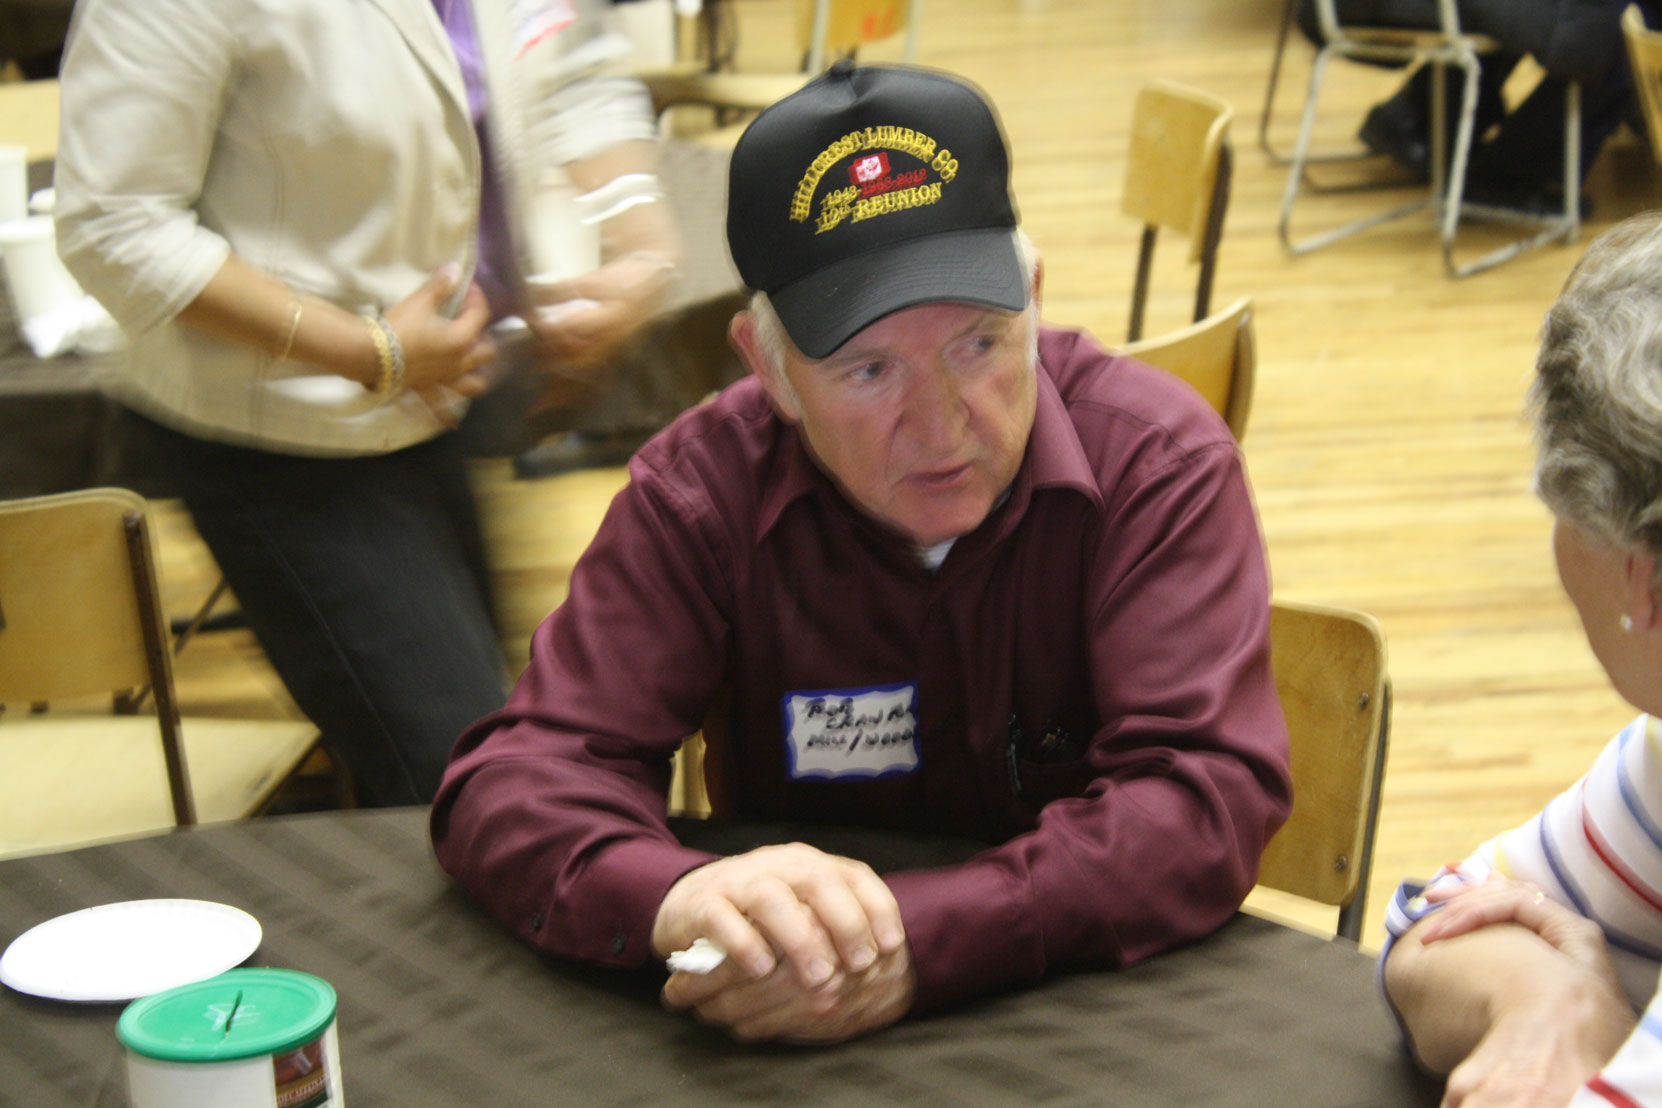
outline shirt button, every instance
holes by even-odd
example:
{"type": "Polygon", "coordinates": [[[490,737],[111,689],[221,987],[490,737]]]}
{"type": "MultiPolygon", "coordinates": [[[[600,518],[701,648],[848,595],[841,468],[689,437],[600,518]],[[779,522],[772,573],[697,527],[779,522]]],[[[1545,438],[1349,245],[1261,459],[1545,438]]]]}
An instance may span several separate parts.
{"type": "Polygon", "coordinates": [[[544,921],[541,913],[535,913],[530,917],[529,924],[530,929],[533,933],[541,930],[544,921]]]}
{"type": "Polygon", "coordinates": [[[622,933],[618,933],[614,937],[611,944],[611,950],[614,955],[621,954],[626,950],[628,941],[626,935],[622,933]]]}

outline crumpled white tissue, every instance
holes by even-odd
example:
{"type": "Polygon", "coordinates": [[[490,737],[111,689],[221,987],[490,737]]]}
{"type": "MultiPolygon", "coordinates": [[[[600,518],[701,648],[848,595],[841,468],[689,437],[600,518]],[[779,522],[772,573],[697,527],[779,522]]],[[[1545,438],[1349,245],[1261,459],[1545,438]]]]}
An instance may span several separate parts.
{"type": "Polygon", "coordinates": [[[722,964],[726,957],[726,952],[719,946],[706,938],[698,938],[688,949],[672,952],[665,961],[671,972],[685,972],[703,975],[712,972],[722,964]]]}
{"type": "Polygon", "coordinates": [[[126,341],[119,326],[92,295],[83,295],[48,311],[38,313],[21,321],[19,328],[25,341],[36,357],[46,359],[72,350],[86,354],[108,353],[120,349],[126,341]]]}

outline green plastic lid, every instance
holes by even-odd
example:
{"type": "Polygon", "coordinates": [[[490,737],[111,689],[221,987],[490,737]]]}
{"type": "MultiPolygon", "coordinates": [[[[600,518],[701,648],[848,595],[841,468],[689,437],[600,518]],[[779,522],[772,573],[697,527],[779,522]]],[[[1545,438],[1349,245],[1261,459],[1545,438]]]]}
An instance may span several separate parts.
{"type": "Polygon", "coordinates": [[[118,1021],[117,1034],[124,1046],[138,1054],[165,1061],[186,1062],[228,1061],[294,1049],[316,1039],[336,1016],[336,993],[328,983],[312,974],[287,969],[243,968],[136,1000],[129,1004],[118,1021]]]}

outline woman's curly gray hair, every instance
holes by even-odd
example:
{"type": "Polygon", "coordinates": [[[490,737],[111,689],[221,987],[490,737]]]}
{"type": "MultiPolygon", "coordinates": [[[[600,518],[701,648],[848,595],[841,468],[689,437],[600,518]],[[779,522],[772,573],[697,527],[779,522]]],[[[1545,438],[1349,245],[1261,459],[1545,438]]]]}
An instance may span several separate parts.
{"type": "Polygon", "coordinates": [[[1590,245],[1546,317],[1530,401],[1537,446],[1535,487],[1552,512],[1622,549],[1650,551],[1662,571],[1662,212],[1648,212],[1619,224],[1590,245]]]}

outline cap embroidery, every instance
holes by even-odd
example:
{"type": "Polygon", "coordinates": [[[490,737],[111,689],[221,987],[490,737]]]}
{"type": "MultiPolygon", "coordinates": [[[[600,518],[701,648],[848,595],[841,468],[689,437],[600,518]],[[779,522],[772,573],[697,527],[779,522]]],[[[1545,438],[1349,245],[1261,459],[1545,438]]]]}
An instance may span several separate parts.
{"type": "Polygon", "coordinates": [[[847,133],[825,148],[812,162],[792,196],[790,219],[802,223],[810,218],[814,195],[828,171],[841,160],[868,150],[877,152],[855,160],[849,167],[850,186],[831,191],[822,198],[815,234],[822,233],[844,222],[858,222],[876,215],[938,203],[943,184],[954,179],[959,168],[957,160],[931,137],[906,127],[878,126],[847,133]],[[899,174],[890,173],[889,151],[907,154],[928,166],[899,174]],[[933,170],[940,180],[927,182],[928,170],[933,170]]]}

